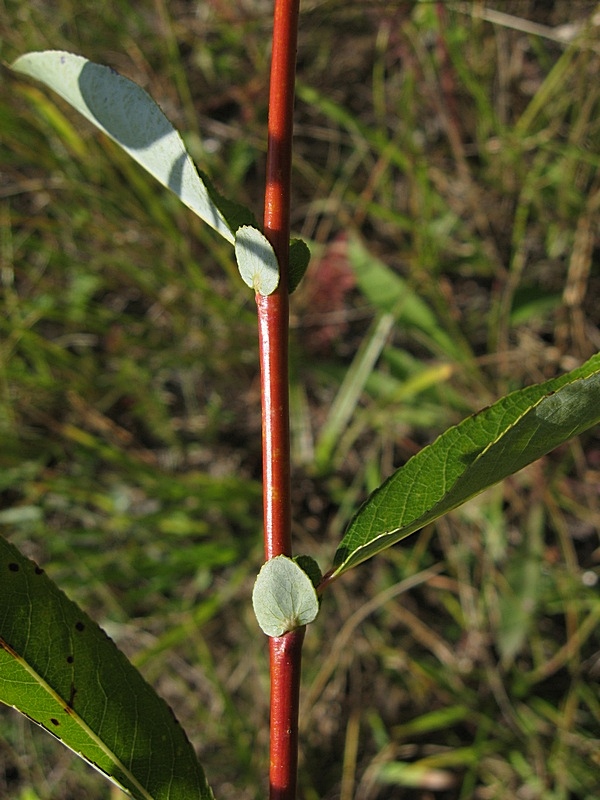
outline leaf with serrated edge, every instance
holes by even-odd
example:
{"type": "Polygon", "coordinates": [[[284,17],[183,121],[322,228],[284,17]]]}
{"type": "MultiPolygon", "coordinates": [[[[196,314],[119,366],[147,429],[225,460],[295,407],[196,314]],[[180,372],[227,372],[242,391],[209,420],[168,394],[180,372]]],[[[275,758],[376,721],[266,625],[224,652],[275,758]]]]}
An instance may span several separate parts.
{"type": "Polygon", "coordinates": [[[271,559],[263,565],[256,580],[252,596],[253,606],[258,623],[265,634],[271,637],[278,637],[297,628],[308,624],[316,618],[319,610],[319,599],[310,577],[298,564],[288,557],[281,555],[271,559]]]}
{"type": "Polygon", "coordinates": [[[0,701],[17,709],[54,735],[108,778],[135,798],[142,800],[212,800],[213,796],[191,744],[170,709],[101,629],[61,592],[35,563],[27,559],[11,544],[0,536],[0,701]]]}
{"type": "MultiPolygon", "coordinates": [[[[135,160],[163,185],[175,193],[189,208],[230,242],[234,242],[234,233],[227,221],[229,210],[226,200],[220,208],[218,195],[211,186],[201,180],[180,136],[151,97],[135,83],[108,67],[94,63],[81,56],[63,51],[30,52],[18,58],[12,65],[13,70],[39,80],[62,97],[93,124],[115,141],[135,160]]],[[[246,210],[247,218],[243,221],[250,222],[252,215],[246,210]]]]}
{"type": "Polygon", "coordinates": [[[558,378],[513,393],[448,430],[432,444],[422,450],[376,489],[355,514],[336,552],[332,577],[336,577],[426,525],[600,421],[600,352],[581,367],[558,378]]]}

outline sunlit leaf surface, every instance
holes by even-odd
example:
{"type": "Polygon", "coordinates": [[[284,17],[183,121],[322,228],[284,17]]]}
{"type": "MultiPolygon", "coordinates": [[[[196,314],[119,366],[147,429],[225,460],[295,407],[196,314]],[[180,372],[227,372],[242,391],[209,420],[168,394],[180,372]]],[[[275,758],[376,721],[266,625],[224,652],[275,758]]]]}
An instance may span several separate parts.
{"type": "Polygon", "coordinates": [[[58,589],[39,566],[22,556],[13,545],[0,537],[0,701],[17,709],[57,737],[107,777],[134,797],[148,800],[210,800],[212,794],[191,744],[170,709],[101,629],[58,589]]]}
{"type": "Polygon", "coordinates": [[[339,575],[426,525],[600,421],[600,352],[580,368],[553,380],[517,391],[448,430],[399,469],[372,494],[354,516],[335,555],[333,575],[339,575]]]}
{"type": "Polygon", "coordinates": [[[13,70],[37,79],[56,92],[92,123],[111,138],[163,185],[171,190],[195,213],[232,244],[236,225],[253,222],[249,210],[219,196],[205,176],[201,178],[188,153],[180,136],[151,97],[135,83],[108,67],[93,63],[81,56],[63,51],[44,51],[25,54],[12,63],[13,70]]]}

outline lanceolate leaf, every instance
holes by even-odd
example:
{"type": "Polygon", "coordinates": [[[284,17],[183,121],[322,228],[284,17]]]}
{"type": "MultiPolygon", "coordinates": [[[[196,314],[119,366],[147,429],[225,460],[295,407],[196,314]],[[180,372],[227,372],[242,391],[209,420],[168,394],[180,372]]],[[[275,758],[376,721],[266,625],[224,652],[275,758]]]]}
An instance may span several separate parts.
{"type": "Polygon", "coordinates": [[[0,701],[14,707],[53,734],[107,777],[134,797],[143,800],[210,800],[213,796],[192,747],[170,709],[99,627],[59,590],[36,564],[22,556],[14,546],[0,537],[0,701]]]}
{"type": "MultiPolygon", "coordinates": [[[[257,227],[254,216],[246,207],[221,195],[204,172],[197,170],[180,136],[155,102],[143,89],[111,68],[91,62],[84,57],[63,51],[43,51],[24,54],[11,65],[13,70],[39,80],[58,94],[98,128],[116,142],[135,160],[163,185],[175,193],[189,208],[233,245],[236,231],[243,226],[257,227]]],[[[290,267],[289,292],[294,291],[307,268],[310,257],[308,246],[302,240],[292,240],[290,244],[290,267]]]]}
{"type": "Polygon", "coordinates": [[[580,368],[559,378],[515,392],[442,434],[435,442],[421,451],[397,471],[372,494],[354,516],[335,555],[333,578],[416,531],[490,486],[522,468],[564,442],[600,421],[600,352],[580,368]]]}
{"type": "Polygon", "coordinates": [[[108,67],[93,63],[81,56],[62,51],[43,51],[24,54],[12,64],[13,70],[37,79],[56,92],[91,122],[110,137],[162,184],[170,189],[193,211],[233,245],[236,226],[243,224],[253,224],[253,216],[249,210],[220,196],[205,176],[200,177],[188,153],[180,136],[151,97],[135,83],[108,67]]]}

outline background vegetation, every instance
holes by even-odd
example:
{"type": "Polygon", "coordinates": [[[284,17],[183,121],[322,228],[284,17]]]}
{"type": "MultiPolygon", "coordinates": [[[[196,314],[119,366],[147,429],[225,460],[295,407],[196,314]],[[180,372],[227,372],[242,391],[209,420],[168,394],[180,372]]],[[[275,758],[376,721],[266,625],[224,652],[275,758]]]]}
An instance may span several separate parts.
{"type": "MultiPolygon", "coordinates": [[[[351,509],[392,470],[448,426],[508,391],[574,367],[600,347],[600,180],[600,43],[597,3],[525,0],[482,3],[305,1],[301,17],[293,227],[313,244],[313,267],[293,303],[294,511],[297,552],[311,553],[327,568],[351,509]],[[357,235],[380,262],[376,274],[351,237],[357,235]],[[401,279],[404,301],[389,305],[401,279]]],[[[254,301],[237,276],[229,248],[107,141],[61,104],[3,68],[0,90],[0,521],[2,532],[36,560],[99,621],[172,705],[199,752],[219,800],[264,797],[267,750],[268,679],[265,646],[248,601],[260,562],[260,419],[254,301]]],[[[337,582],[306,639],[304,670],[300,797],[370,800],[393,798],[588,800],[598,796],[600,761],[599,439],[597,430],[563,448],[337,582]]],[[[31,49],[68,49],[114,67],[146,87],[223,190],[262,212],[271,2],[129,2],[0,2],[0,56],[5,64],[31,49]]],[[[121,795],[50,737],[7,708],[0,710],[0,796],[22,800],[113,799],[121,795]]]]}

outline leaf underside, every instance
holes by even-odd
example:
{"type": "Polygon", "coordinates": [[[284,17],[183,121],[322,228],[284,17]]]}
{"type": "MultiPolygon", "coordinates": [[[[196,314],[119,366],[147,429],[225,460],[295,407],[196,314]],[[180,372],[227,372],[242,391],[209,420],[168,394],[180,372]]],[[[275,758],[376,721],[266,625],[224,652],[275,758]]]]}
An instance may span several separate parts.
{"type": "Polygon", "coordinates": [[[256,292],[264,296],[272,294],[278,286],[280,277],[278,260],[271,244],[265,236],[256,228],[252,226],[243,226],[236,232],[235,243],[235,253],[239,272],[245,283],[256,292]]]}
{"type": "MultiPolygon", "coordinates": [[[[254,215],[244,206],[221,195],[204,172],[197,170],[179,134],[166,117],[156,102],[138,85],[109,67],[94,63],[81,56],[64,51],[30,52],[18,58],[12,65],[13,70],[38,80],[58,94],[94,125],[112,139],[164,186],[176,194],[184,204],[232,244],[238,228],[245,225],[257,227],[254,215]]],[[[310,256],[308,248],[301,240],[292,240],[290,254],[290,285],[293,290],[306,270],[310,256]]]]}
{"type": "Polygon", "coordinates": [[[25,54],[12,63],[13,70],[37,79],[57,93],[93,124],[117,143],[164,186],[170,189],[194,212],[229,241],[233,244],[233,233],[228,224],[224,208],[219,207],[218,194],[200,178],[180,136],[155,102],[140,86],[108,67],[93,63],[81,56],[63,51],[44,51],[25,54]]]}
{"type": "Polygon", "coordinates": [[[448,430],[388,478],[365,502],[353,517],[335,554],[332,577],[337,576],[397,542],[547,453],[572,437],[600,422],[600,352],[581,367],[558,378],[514,392],[448,430]]]}
{"type": "MultiPolygon", "coordinates": [[[[312,579],[297,562],[281,554],[264,563],[255,582],[252,598],[256,618],[262,631],[270,637],[277,637],[310,623],[316,618],[319,608],[319,600],[312,579]]],[[[313,563],[309,569],[314,570],[313,563]]]]}
{"type": "Polygon", "coordinates": [[[57,588],[41,568],[26,558],[11,544],[0,536],[0,701],[15,708],[54,735],[108,778],[134,797],[144,800],[210,800],[213,796],[191,744],[170,709],[101,629],[57,588]]]}

